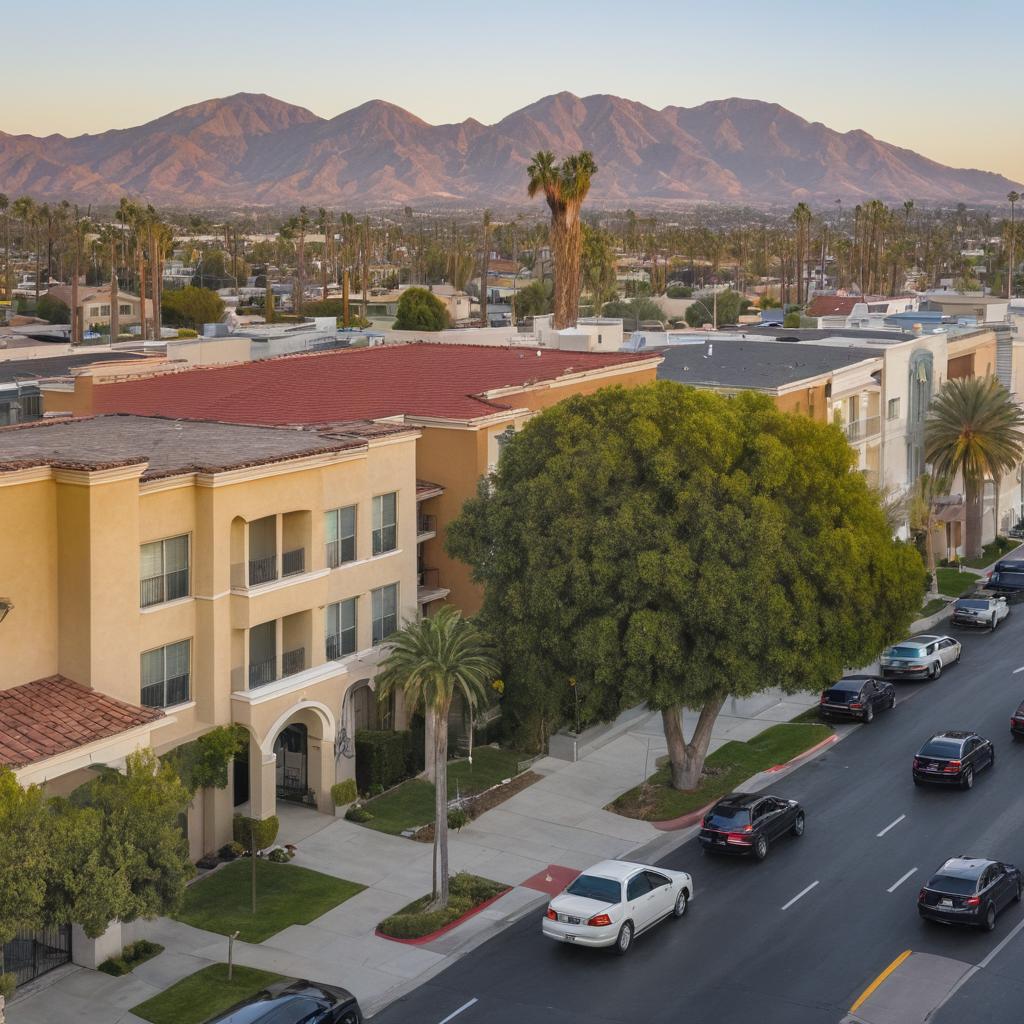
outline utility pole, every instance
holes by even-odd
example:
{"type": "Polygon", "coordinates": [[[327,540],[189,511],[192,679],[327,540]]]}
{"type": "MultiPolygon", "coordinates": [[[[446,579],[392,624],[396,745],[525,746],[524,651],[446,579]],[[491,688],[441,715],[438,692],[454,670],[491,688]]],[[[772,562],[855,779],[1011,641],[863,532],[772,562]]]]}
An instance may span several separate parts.
{"type": "Polygon", "coordinates": [[[1013,296],[1013,285],[1015,250],[1015,204],[1020,198],[1020,194],[1015,191],[1011,191],[1007,197],[1010,207],[1010,228],[1009,251],[1008,278],[1007,297],[1012,300],[1013,296]]]}

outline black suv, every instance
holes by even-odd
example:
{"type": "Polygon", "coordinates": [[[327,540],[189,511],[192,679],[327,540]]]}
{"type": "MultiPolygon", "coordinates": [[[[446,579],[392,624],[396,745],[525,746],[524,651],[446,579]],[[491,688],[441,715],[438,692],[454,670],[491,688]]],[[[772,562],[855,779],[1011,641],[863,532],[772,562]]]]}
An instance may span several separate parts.
{"type": "Polygon", "coordinates": [[[270,985],[264,990],[234,1006],[223,1014],[212,1019],[208,1024],[363,1024],[364,1019],[354,996],[344,988],[289,978],[285,978],[270,985]]]}
{"type": "Polygon", "coordinates": [[[968,731],[946,731],[932,736],[921,748],[913,760],[912,774],[915,785],[933,783],[957,785],[969,790],[973,785],[975,773],[994,764],[994,745],[990,740],[968,731]]]}
{"type": "Polygon", "coordinates": [[[871,676],[859,675],[850,675],[842,678],[821,694],[819,705],[819,715],[824,719],[839,717],[859,718],[866,722],[872,722],[876,711],[893,708],[896,700],[896,691],[893,684],[871,676]]]}
{"type": "Polygon", "coordinates": [[[1014,740],[1018,740],[1024,737],[1024,702],[1022,702],[1016,710],[1010,720],[1010,728],[1011,734],[1014,740]]]}
{"type": "Polygon", "coordinates": [[[1021,871],[1013,865],[977,858],[961,857],[948,860],[918,893],[918,910],[922,918],[949,924],[963,924],[980,926],[990,931],[994,929],[997,913],[1013,901],[1020,901],[1022,897],[1021,871]]]}
{"type": "Polygon", "coordinates": [[[703,851],[737,855],[752,855],[758,860],[763,860],[767,854],[769,843],[787,833],[797,836],[804,834],[805,814],[798,802],[763,794],[741,793],[732,794],[722,799],[704,816],[699,837],[703,851]]]}
{"type": "Polygon", "coordinates": [[[1018,599],[1024,596],[1024,560],[1016,559],[1005,559],[996,563],[986,585],[988,589],[1005,595],[1009,600],[1018,599]]]}

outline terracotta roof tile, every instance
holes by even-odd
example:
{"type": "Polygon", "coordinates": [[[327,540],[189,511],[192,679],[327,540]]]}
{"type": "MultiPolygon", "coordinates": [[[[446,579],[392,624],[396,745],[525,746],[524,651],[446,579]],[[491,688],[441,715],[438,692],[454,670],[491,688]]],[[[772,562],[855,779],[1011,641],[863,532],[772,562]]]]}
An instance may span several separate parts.
{"type": "Polygon", "coordinates": [[[0,765],[19,768],[157,720],[165,716],[162,710],[131,705],[102,693],[88,689],[62,676],[57,675],[0,691],[0,765]]]}
{"type": "Polygon", "coordinates": [[[97,385],[94,390],[94,412],[120,412],[267,425],[319,424],[405,415],[470,420],[516,406],[514,398],[486,399],[485,392],[555,379],[564,375],[650,359],[650,354],[602,353],[524,349],[425,343],[289,356],[225,366],[211,366],[97,385]]]}

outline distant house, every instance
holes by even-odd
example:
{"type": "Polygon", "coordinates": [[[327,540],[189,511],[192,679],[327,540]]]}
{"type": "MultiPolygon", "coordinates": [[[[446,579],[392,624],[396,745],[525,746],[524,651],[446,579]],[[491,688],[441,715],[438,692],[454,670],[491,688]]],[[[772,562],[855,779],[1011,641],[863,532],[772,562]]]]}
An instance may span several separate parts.
{"type": "MultiPolygon", "coordinates": [[[[78,286],[78,302],[82,318],[82,323],[86,328],[97,326],[109,326],[111,317],[110,285],[102,286],[78,286]]],[[[140,323],[140,297],[119,289],[118,294],[119,324],[122,329],[127,326],[140,323]]],[[[68,285],[57,285],[49,288],[47,295],[64,303],[70,309],[72,305],[72,287],[68,285]]],[[[152,317],[152,299],[146,299],[146,318],[152,317]]]]}
{"type": "Polygon", "coordinates": [[[958,318],[972,318],[978,324],[1001,322],[1007,319],[1010,304],[1008,299],[990,295],[943,292],[932,292],[927,295],[921,305],[922,310],[938,311],[947,316],[958,318]]]}

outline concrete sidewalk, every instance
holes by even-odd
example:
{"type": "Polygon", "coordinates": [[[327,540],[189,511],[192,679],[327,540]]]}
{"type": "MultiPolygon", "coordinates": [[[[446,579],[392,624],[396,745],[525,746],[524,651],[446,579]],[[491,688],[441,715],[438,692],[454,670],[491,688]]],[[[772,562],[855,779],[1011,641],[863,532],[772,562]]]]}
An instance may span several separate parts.
{"type": "MultiPolygon", "coordinates": [[[[546,757],[532,767],[542,778],[450,836],[451,872],[465,870],[511,885],[511,891],[478,915],[431,943],[416,946],[389,941],[373,934],[379,921],[431,889],[432,846],[296,808],[282,807],[281,842],[297,842],[296,864],[367,885],[366,890],[307,925],[291,926],[260,944],[235,943],[235,962],[343,986],[356,993],[365,1010],[375,1012],[511,922],[539,908],[567,877],[601,859],[621,858],[648,844],[664,853],[688,837],[689,832],[664,834],[649,823],[624,818],[603,809],[610,801],[654,772],[656,759],[667,751],[659,713],[634,715],[630,729],[575,763],[546,757]]],[[[23,992],[9,1009],[10,1024],[110,1024],[139,1021],[129,1009],[205,965],[227,959],[227,938],[165,919],[140,924],[139,935],[164,944],[166,951],[122,979],[79,968],[64,968],[23,992]]],[[[775,722],[786,722],[817,702],[817,696],[767,693],[748,700],[728,701],[716,724],[710,750],[732,740],[747,740],[775,722]]],[[[697,715],[683,717],[688,735],[695,726],[697,715]]]]}

